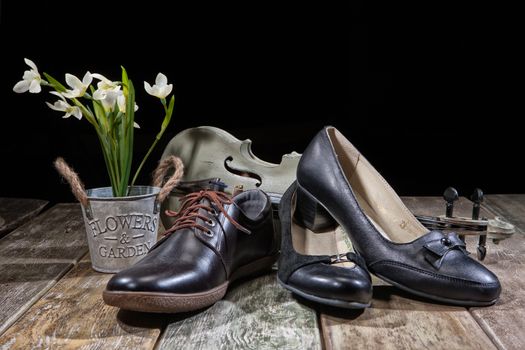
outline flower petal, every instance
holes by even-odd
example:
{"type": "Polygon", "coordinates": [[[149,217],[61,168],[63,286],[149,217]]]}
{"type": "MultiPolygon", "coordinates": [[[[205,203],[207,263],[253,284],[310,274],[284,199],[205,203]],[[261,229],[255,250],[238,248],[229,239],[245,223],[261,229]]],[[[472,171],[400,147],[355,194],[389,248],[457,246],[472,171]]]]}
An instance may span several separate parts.
{"type": "Polygon", "coordinates": [[[37,93],[41,92],[41,88],[40,83],[38,80],[32,80],[30,85],[29,88],[29,92],[32,93],[37,93]]]}
{"type": "Polygon", "coordinates": [[[32,60],[25,58],[24,59],[25,63],[33,70],[37,72],[38,72],[37,66],[35,64],[32,60]]]}
{"type": "Polygon", "coordinates": [[[98,100],[103,100],[106,96],[107,91],[102,89],[97,89],[93,94],[93,99],[98,100]]]}
{"type": "Polygon", "coordinates": [[[84,86],[86,86],[90,85],[92,82],[93,78],[90,72],[88,71],[87,71],[82,80],[82,84],[83,82],[84,86]]]}
{"type": "Polygon", "coordinates": [[[92,76],[92,77],[101,81],[109,82],[111,81],[102,75],[97,73],[94,73],[90,75],[92,76]]]}
{"type": "Polygon", "coordinates": [[[80,109],[80,108],[75,106],[74,108],[73,106],[72,112],[73,116],[77,118],[79,120],[83,119],[82,118],[82,113],[80,109]]]}
{"type": "Polygon", "coordinates": [[[65,76],[65,80],[67,84],[71,87],[75,89],[81,89],[83,86],[82,81],[81,83],[80,79],[73,75],[68,73],[66,73],[65,76]]]}
{"type": "Polygon", "coordinates": [[[173,84],[169,84],[165,87],[164,88],[164,98],[169,95],[172,91],[173,87],[173,84]]]}
{"type": "Polygon", "coordinates": [[[65,102],[61,101],[57,101],[52,105],[46,101],[47,106],[53,110],[58,111],[62,111],[62,112],[67,110],[69,106],[65,102]]]}
{"type": "Polygon", "coordinates": [[[148,82],[144,81],[144,88],[147,93],[151,95],[153,95],[153,90],[151,86],[148,82]]]}
{"type": "Polygon", "coordinates": [[[70,99],[79,97],[82,95],[80,90],[76,89],[71,90],[67,90],[61,94],[63,95],[63,96],[70,99]]]}
{"type": "Polygon", "coordinates": [[[134,122],[134,128],[140,129],[140,127],[138,123],[134,122]]]}
{"type": "Polygon", "coordinates": [[[126,99],[124,95],[122,94],[117,97],[117,104],[120,112],[125,113],[126,111],[126,99]]]}
{"type": "Polygon", "coordinates": [[[55,107],[55,106],[48,102],[45,102],[48,107],[53,110],[57,110],[55,107]]]}
{"type": "Polygon", "coordinates": [[[39,79],[40,77],[40,76],[37,72],[30,70],[26,70],[23,75],[23,80],[28,80],[39,79]]]}
{"type": "Polygon", "coordinates": [[[161,86],[165,86],[167,83],[167,78],[164,74],[159,72],[156,78],[155,83],[157,85],[161,86]]]}
{"type": "Polygon", "coordinates": [[[50,94],[57,96],[63,101],[65,102],[66,101],[63,95],[62,94],[62,93],[55,91],[50,91],[50,94]]]}
{"type": "Polygon", "coordinates": [[[23,93],[28,91],[31,83],[31,81],[27,80],[22,80],[15,84],[14,88],[13,86],[13,91],[17,93],[23,93]]]}

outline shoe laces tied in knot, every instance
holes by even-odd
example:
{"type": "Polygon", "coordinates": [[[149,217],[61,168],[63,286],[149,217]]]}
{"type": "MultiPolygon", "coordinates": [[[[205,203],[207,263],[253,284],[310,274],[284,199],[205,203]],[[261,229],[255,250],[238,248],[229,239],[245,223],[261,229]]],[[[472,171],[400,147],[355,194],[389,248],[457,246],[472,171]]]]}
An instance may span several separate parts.
{"type": "Polygon", "coordinates": [[[200,230],[209,235],[211,234],[210,228],[215,226],[215,222],[209,217],[199,212],[201,208],[216,217],[218,214],[216,208],[223,214],[226,219],[232,223],[236,228],[245,233],[250,234],[251,232],[236,221],[227,213],[225,206],[231,204],[236,205],[226,193],[210,190],[201,190],[201,191],[188,194],[180,199],[182,203],[178,212],[169,210],[165,212],[167,216],[176,218],[171,228],[165,231],[163,235],[168,235],[178,230],[186,228],[195,228],[200,230]],[[201,219],[207,226],[200,224],[196,219],[201,219]],[[203,199],[207,199],[210,204],[205,204],[203,199]]]}

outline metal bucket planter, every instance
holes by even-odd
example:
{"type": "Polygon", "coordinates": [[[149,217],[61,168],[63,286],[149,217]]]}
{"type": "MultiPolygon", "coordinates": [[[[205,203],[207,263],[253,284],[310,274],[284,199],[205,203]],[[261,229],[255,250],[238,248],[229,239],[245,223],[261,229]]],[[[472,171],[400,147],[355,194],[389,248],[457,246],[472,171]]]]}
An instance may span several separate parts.
{"type": "Polygon", "coordinates": [[[159,224],[159,216],[160,204],[177,184],[182,176],[183,165],[179,158],[173,157],[160,163],[154,174],[154,186],[131,186],[128,197],[113,197],[111,187],[96,188],[85,191],[77,174],[61,159],[56,160],[55,165],[62,176],[70,183],[73,193],[81,204],[85,225],[90,255],[93,269],[100,272],[115,273],[132,265],[144,257],[156,242],[159,224]],[[161,188],[163,180],[170,166],[177,170],[161,188]]]}
{"type": "Polygon", "coordinates": [[[91,189],[87,191],[88,205],[82,207],[92,265],[95,270],[102,272],[117,272],[133,264],[142,258],[156,242],[159,222],[159,214],[157,197],[161,188],[146,186],[137,186],[130,189],[129,196],[125,197],[112,197],[112,187],[91,189]]]}

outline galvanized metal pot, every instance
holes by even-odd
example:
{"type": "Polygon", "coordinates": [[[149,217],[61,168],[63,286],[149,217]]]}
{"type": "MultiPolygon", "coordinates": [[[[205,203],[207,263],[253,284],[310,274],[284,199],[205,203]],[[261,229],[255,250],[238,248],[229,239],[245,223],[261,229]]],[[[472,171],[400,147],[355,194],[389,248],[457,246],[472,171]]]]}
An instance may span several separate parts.
{"type": "Polygon", "coordinates": [[[82,208],[92,266],[94,270],[107,273],[115,273],[132,265],[144,257],[156,242],[159,225],[159,215],[160,205],[179,182],[183,175],[184,166],[180,158],[173,156],[160,161],[154,173],[153,186],[135,186],[128,188],[128,197],[113,197],[112,187],[95,188],[86,191],[78,175],[62,158],[58,158],[54,163],[57,170],[69,183],[73,193],[80,203],[82,208]],[[167,176],[168,170],[172,168],[175,169],[172,175],[167,176]]]}
{"type": "Polygon", "coordinates": [[[87,190],[88,202],[87,206],[82,205],[82,209],[93,270],[112,274],[132,265],[144,257],[157,240],[157,236],[159,221],[159,205],[157,198],[161,188],[149,186],[135,186],[130,189],[128,197],[113,197],[111,187],[96,188],[87,190]]]}

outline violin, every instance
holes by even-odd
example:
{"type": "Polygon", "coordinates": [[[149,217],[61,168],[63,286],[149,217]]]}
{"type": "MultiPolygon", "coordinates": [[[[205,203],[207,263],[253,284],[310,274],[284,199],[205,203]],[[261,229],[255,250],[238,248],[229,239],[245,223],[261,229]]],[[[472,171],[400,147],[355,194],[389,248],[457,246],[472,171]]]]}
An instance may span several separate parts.
{"type": "MultiPolygon", "coordinates": [[[[296,171],[301,155],[295,152],[283,155],[280,163],[276,164],[265,161],[255,156],[251,149],[252,141],[248,139],[241,141],[229,133],[219,128],[208,126],[202,126],[184,130],[176,135],[167,145],[161,158],[166,158],[172,155],[179,157],[184,165],[184,174],[181,182],[198,182],[208,179],[218,179],[226,185],[224,191],[232,194],[235,188],[245,190],[258,188],[266,192],[274,205],[278,204],[283,194],[296,178],[296,171]]],[[[180,194],[173,190],[164,206],[172,210],[176,210],[180,194]]]]}

